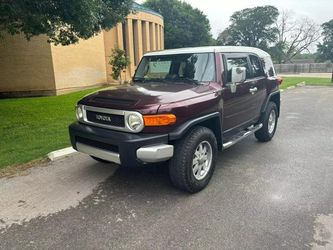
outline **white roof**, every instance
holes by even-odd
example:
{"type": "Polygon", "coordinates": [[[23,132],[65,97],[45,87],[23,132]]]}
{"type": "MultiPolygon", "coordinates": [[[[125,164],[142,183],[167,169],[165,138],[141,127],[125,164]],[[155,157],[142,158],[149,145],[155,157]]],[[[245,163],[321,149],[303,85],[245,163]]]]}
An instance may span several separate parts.
{"type": "Polygon", "coordinates": [[[270,55],[264,51],[260,49],[254,47],[234,46],[208,46],[204,47],[193,47],[185,48],[173,49],[165,50],[150,52],[146,53],[145,56],[155,56],[168,55],[181,54],[202,53],[211,53],[215,52],[222,53],[253,53],[259,56],[260,57],[269,57],[270,55]]]}

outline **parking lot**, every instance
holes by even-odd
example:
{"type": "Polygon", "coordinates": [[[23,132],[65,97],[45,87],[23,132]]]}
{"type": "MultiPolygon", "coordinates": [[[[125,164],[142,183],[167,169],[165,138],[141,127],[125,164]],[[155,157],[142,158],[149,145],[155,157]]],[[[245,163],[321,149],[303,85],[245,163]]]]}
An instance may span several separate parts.
{"type": "Polygon", "coordinates": [[[131,171],[110,165],[98,163],[83,155],[76,154],[59,161],[44,164],[29,171],[26,175],[0,179],[0,249],[143,249],[333,249],[333,88],[325,87],[302,87],[282,92],[281,114],[276,135],[272,141],[265,144],[257,142],[253,136],[219,154],[218,163],[210,185],[199,194],[189,195],[174,188],[169,179],[166,167],[159,166],[131,171]]]}

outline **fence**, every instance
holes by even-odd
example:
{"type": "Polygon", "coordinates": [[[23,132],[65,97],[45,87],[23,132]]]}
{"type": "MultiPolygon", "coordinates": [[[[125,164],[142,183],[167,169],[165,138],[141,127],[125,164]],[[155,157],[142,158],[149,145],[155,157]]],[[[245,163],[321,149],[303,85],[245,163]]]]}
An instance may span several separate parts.
{"type": "Polygon", "coordinates": [[[304,64],[275,64],[274,66],[277,73],[293,74],[304,73],[332,73],[333,69],[333,64],[331,63],[308,63],[304,64]]]}

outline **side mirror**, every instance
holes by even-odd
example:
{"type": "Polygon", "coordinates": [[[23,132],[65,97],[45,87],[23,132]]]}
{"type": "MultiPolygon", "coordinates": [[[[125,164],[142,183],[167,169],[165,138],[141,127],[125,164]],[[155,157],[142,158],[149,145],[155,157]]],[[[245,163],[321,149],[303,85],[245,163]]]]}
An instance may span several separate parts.
{"type": "Polygon", "coordinates": [[[232,67],[231,84],[230,83],[231,92],[234,93],[236,92],[237,88],[237,83],[241,83],[245,81],[246,79],[246,68],[244,67],[232,67]]]}

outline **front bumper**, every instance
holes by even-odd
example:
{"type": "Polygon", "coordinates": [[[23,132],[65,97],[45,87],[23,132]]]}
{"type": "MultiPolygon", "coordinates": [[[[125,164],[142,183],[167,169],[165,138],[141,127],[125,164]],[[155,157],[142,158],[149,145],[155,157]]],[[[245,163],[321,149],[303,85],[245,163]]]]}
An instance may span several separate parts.
{"type": "Polygon", "coordinates": [[[128,167],[135,167],[147,163],[151,163],[165,161],[169,159],[173,156],[173,145],[168,145],[168,134],[135,134],[110,130],[82,124],[77,122],[70,125],[69,130],[70,138],[73,148],[80,152],[87,154],[109,161],[128,167]]]}

